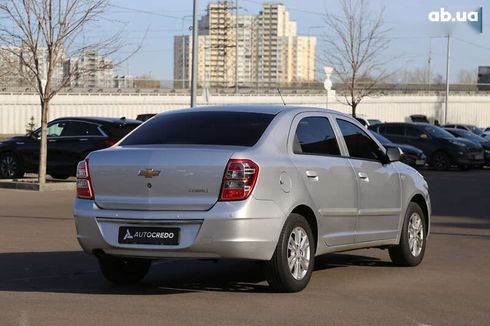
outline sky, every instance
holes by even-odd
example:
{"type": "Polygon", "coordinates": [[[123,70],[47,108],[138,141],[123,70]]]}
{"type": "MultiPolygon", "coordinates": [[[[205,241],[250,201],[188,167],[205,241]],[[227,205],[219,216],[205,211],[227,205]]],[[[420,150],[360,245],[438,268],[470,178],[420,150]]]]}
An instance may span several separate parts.
{"type": "MultiPolygon", "coordinates": [[[[389,29],[390,46],[385,55],[387,59],[398,58],[394,60],[387,60],[390,70],[401,71],[426,67],[430,51],[432,55],[432,66],[435,73],[445,75],[447,38],[443,37],[448,34],[444,24],[429,22],[428,15],[430,11],[440,11],[440,7],[450,11],[471,11],[483,6],[483,34],[477,33],[466,24],[458,22],[457,29],[451,31],[451,66],[450,81],[456,81],[460,69],[475,71],[479,65],[490,65],[490,5],[486,8],[486,3],[490,4],[488,0],[429,0],[367,0],[370,8],[374,12],[384,7],[385,26],[389,29]]],[[[124,29],[123,38],[126,45],[121,56],[141,46],[139,51],[118,68],[118,73],[136,76],[147,75],[159,80],[171,80],[173,76],[173,35],[190,34],[189,26],[192,22],[192,0],[112,0],[110,5],[99,22],[84,32],[85,43],[124,29]]],[[[327,33],[323,16],[327,12],[334,14],[339,13],[337,0],[282,0],[289,12],[291,19],[297,21],[298,35],[315,35],[321,37],[327,33]]],[[[259,0],[238,0],[240,14],[257,14],[263,2],[259,0]]],[[[209,1],[199,0],[200,14],[204,16],[206,6],[209,1]]],[[[322,51],[322,43],[319,39],[317,57],[322,51]]]]}

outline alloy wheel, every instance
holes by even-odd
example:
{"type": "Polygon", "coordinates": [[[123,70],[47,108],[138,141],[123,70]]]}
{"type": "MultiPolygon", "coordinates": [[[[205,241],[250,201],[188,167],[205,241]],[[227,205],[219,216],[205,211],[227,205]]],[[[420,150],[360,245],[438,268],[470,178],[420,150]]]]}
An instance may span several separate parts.
{"type": "Polygon", "coordinates": [[[421,252],[423,247],[424,235],[423,223],[421,218],[418,213],[413,213],[409,219],[408,228],[408,235],[409,249],[412,255],[415,257],[419,256],[421,252]]]}
{"type": "Polygon", "coordinates": [[[287,259],[290,272],[294,279],[298,280],[302,280],[306,275],[308,271],[309,266],[311,257],[311,248],[307,233],[302,227],[296,226],[292,231],[289,237],[287,249],[287,259]]]}
{"type": "Polygon", "coordinates": [[[16,159],[13,155],[8,154],[2,156],[0,162],[0,175],[4,177],[5,178],[14,178],[17,172],[18,168],[17,160],[16,159]]]}

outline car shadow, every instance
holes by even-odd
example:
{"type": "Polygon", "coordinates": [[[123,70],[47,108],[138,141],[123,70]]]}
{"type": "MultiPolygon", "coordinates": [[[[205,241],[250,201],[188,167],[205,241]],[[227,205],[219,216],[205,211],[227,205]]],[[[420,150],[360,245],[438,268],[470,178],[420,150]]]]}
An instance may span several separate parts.
{"type": "MultiPolygon", "coordinates": [[[[100,272],[95,258],[80,251],[70,251],[66,252],[34,252],[0,253],[0,291],[66,293],[101,294],[158,295],[179,294],[208,291],[230,292],[265,293],[273,292],[267,286],[263,263],[251,261],[225,260],[216,261],[184,260],[164,260],[155,262],[146,278],[139,284],[131,286],[116,286],[105,281],[100,272]]],[[[372,257],[351,254],[329,254],[317,257],[315,271],[352,266],[361,266],[380,267],[393,266],[389,263],[372,257]]]]}

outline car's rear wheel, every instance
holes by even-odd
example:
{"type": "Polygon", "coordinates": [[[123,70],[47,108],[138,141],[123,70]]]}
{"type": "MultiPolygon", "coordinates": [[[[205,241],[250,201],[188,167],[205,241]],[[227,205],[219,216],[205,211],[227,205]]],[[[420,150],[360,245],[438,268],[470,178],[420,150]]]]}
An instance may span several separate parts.
{"type": "Polygon", "coordinates": [[[313,234],[310,226],[304,217],[298,214],[293,213],[288,218],[281,232],[276,249],[272,258],[267,264],[267,279],[272,289],[281,292],[298,292],[305,288],[311,277],[314,265],[315,251],[315,246],[313,234]]]}
{"type": "Polygon", "coordinates": [[[433,168],[440,171],[447,170],[450,168],[451,162],[449,155],[444,152],[441,151],[434,153],[431,158],[431,162],[430,163],[433,168]]]}
{"type": "Polygon", "coordinates": [[[411,202],[408,207],[403,226],[399,245],[389,248],[389,255],[394,264],[398,266],[415,266],[421,263],[425,253],[427,229],[426,221],[423,210],[421,208],[417,203],[411,202]]]}
{"type": "Polygon", "coordinates": [[[7,179],[17,178],[21,178],[24,174],[20,162],[17,157],[14,153],[4,153],[0,155],[0,178],[7,179]]]}
{"type": "Polygon", "coordinates": [[[133,284],[142,280],[148,272],[151,265],[151,261],[142,259],[134,259],[119,257],[108,255],[103,255],[98,258],[99,266],[104,277],[110,282],[116,284],[133,284]]]}

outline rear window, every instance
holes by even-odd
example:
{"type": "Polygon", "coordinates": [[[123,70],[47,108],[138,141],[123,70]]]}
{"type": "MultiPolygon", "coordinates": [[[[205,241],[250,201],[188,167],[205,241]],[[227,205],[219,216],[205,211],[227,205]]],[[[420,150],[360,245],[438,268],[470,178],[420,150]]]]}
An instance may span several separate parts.
{"type": "Polygon", "coordinates": [[[273,114],[241,112],[213,112],[205,111],[203,112],[186,112],[165,114],[157,116],[147,122],[120,144],[124,145],[181,144],[212,145],[251,146],[256,144],[274,117],[273,114]]]}
{"type": "Polygon", "coordinates": [[[121,125],[106,125],[102,127],[103,131],[110,137],[118,140],[121,139],[134,129],[140,125],[138,124],[125,124],[121,125]]]}

